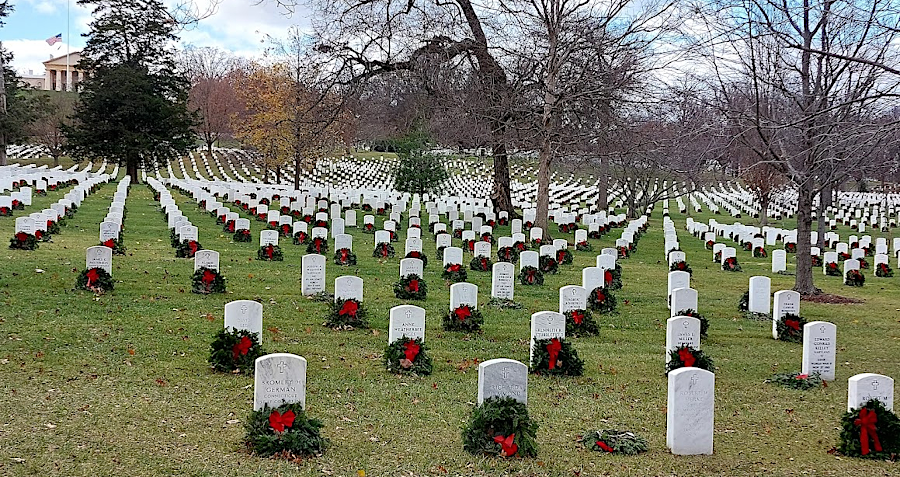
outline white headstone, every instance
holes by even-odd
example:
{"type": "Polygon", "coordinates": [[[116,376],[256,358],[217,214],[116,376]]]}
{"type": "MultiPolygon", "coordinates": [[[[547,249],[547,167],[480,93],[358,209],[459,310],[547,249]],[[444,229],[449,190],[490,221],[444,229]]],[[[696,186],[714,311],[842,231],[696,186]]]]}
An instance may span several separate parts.
{"type": "Polygon", "coordinates": [[[535,342],[540,340],[556,338],[561,339],[565,339],[565,316],[561,313],[550,311],[543,311],[532,314],[531,319],[531,347],[530,358],[533,362],[533,357],[535,342]]]}
{"type": "Polygon", "coordinates": [[[784,315],[789,314],[800,316],[800,302],[801,298],[798,292],[791,290],[782,290],[774,293],[773,310],[772,316],[773,320],[772,327],[773,338],[778,339],[777,327],[777,323],[784,315]]]}
{"type": "Polygon", "coordinates": [[[491,297],[512,300],[514,296],[515,267],[512,263],[506,262],[493,263],[492,274],[492,280],[491,297]]]}
{"type": "Polygon", "coordinates": [[[752,313],[770,314],[771,280],[769,277],[761,276],[755,276],[750,278],[749,283],[749,302],[748,311],[752,313]]]}
{"type": "Polygon", "coordinates": [[[562,313],[573,310],[587,310],[587,298],[588,292],[585,287],[574,285],[568,285],[559,289],[559,312],[562,313]]]}
{"type": "Polygon", "coordinates": [[[478,286],[470,283],[461,282],[459,283],[455,283],[450,286],[450,311],[454,310],[460,306],[467,305],[474,309],[477,309],[478,291],[478,286]]]}
{"type": "Polygon", "coordinates": [[[336,302],[348,299],[353,299],[362,302],[363,300],[363,279],[359,277],[346,275],[336,278],[334,285],[334,296],[336,302]]]}
{"type": "Polygon", "coordinates": [[[772,273],[777,273],[786,271],[786,263],[787,255],[786,251],[781,249],[777,249],[772,252],[772,265],[771,267],[772,273]]]}
{"type": "Polygon", "coordinates": [[[872,399],[877,399],[882,402],[887,410],[893,411],[894,389],[894,383],[893,379],[887,376],[873,373],[863,373],[852,376],[848,381],[848,411],[855,408],[860,408],[863,404],[872,399]]]}
{"type": "Polygon", "coordinates": [[[388,342],[393,343],[397,340],[406,337],[412,339],[425,339],[425,309],[412,305],[401,305],[390,308],[389,317],[389,331],[388,342]]]}
{"type": "Polygon", "coordinates": [[[682,316],[667,319],[666,342],[666,364],[670,361],[669,353],[681,346],[689,346],[695,349],[699,349],[700,345],[701,322],[698,318],[682,316]]]}
{"type": "Polygon", "coordinates": [[[325,256],[317,254],[307,254],[302,257],[301,262],[301,293],[304,295],[313,295],[325,291],[325,256]]]}
{"type": "Polygon", "coordinates": [[[668,373],[667,422],[667,446],[674,455],[711,455],[713,451],[715,375],[709,371],[692,367],[683,367],[668,373]]]}
{"type": "Polygon", "coordinates": [[[698,305],[698,294],[697,290],[690,288],[679,288],[672,291],[671,302],[671,317],[678,316],[679,311],[692,310],[699,312],[698,305]]]}
{"type": "Polygon", "coordinates": [[[478,381],[477,404],[481,405],[486,399],[510,397],[522,403],[527,404],[528,385],[527,381],[528,375],[528,366],[518,361],[504,358],[497,358],[481,362],[478,369],[478,381]]]}
{"type": "Polygon", "coordinates": [[[97,268],[105,270],[108,274],[112,275],[112,249],[104,246],[94,246],[86,248],[86,269],[89,270],[93,268],[97,268]]]}
{"type": "Polygon", "coordinates": [[[274,230],[261,230],[260,233],[260,245],[261,247],[269,245],[277,246],[279,242],[279,235],[278,231],[274,230]]]}
{"type": "Polygon", "coordinates": [[[219,270],[219,252],[206,249],[208,250],[201,250],[196,252],[194,256],[194,270],[195,272],[201,268],[205,268],[217,271],[219,270]]]}
{"type": "Polygon", "coordinates": [[[805,374],[820,373],[823,380],[831,381],[835,380],[836,350],[836,324],[822,321],[814,321],[805,324],[803,334],[803,352],[801,373],[805,374]]]}
{"type": "Polygon", "coordinates": [[[288,353],[274,353],[257,358],[255,362],[254,387],[254,410],[258,411],[267,405],[272,408],[291,403],[299,403],[305,409],[307,360],[303,357],[288,353]]]}
{"type": "MultiPolygon", "coordinates": [[[[684,271],[672,271],[668,273],[667,294],[667,306],[672,309],[672,293],[675,289],[684,288],[690,288],[690,281],[691,275],[684,271]]],[[[672,310],[676,312],[681,310],[672,310]]]]}
{"type": "Polygon", "coordinates": [[[249,300],[239,300],[226,303],[224,311],[224,328],[234,330],[245,330],[256,334],[260,343],[262,343],[262,332],[263,308],[261,303],[249,300]]]}

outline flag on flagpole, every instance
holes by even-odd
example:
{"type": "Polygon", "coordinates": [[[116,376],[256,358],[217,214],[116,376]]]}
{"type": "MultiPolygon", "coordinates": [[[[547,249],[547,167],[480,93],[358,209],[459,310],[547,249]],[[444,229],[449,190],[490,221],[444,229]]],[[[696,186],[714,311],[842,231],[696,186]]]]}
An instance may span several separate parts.
{"type": "Polygon", "coordinates": [[[46,38],[46,43],[51,46],[57,43],[62,41],[62,35],[61,33],[54,36],[47,39],[46,38]]]}

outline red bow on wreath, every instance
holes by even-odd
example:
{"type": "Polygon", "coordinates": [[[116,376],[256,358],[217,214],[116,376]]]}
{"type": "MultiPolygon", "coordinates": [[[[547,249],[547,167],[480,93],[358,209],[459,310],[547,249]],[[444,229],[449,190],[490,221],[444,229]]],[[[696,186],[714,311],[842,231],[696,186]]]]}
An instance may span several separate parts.
{"type": "Polygon", "coordinates": [[[613,276],[611,272],[607,270],[608,271],[604,271],[604,281],[607,286],[611,284],[613,280],[613,276]]]}
{"type": "Polygon", "coordinates": [[[238,360],[239,356],[247,355],[249,351],[252,346],[252,340],[246,336],[243,336],[239,342],[234,345],[232,349],[233,353],[233,358],[238,360]]]}
{"type": "Polygon", "coordinates": [[[349,250],[347,249],[341,249],[340,254],[340,260],[342,263],[347,261],[348,259],[349,254],[349,250]]]}
{"type": "Polygon", "coordinates": [[[511,457],[515,455],[517,451],[518,447],[513,441],[514,441],[515,434],[512,434],[507,437],[500,435],[496,436],[493,438],[495,442],[501,445],[502,454],[507,457],[511,457]]]}
{"type": "Polygon", "coordinates": [[[557,262],[563,263],[562,262],[564,261],[565,257],[565,251],[563,250],[558,250],[557,253],[557,262]]]}
{"type": "Polygon", "coordinates": [[[595,298],[597,302],[603,302],[607,299],[605,293],[598,289],[595,289],[595,298]]]}
{"type": "Polygon", "coordinates": [[[696,360],[691,351],[687,348],[683,348],[679,350],[679,359],[683,362],[686,367],[693,367],[696,360]]]}
{"type": "Polygon", "coordinates": [[[389,255],[388,252],[387,244],[381,244],[380,253],[382,257],[386,257],[389,255]]]}
{"type": "Polygon", "coordinates": [[[463,321],[472,315],[470,308],[467,306],[459,306],[454,312],[454,313],[459,321],[463,321]]]}
{"type": "Polygon", "coordinates": [[[859,418],[853,421],[855,425],[860,427],[860,433],[861,455],[868,455],[870,451],[869,444],[869,436],[873,441],[875,451],[882,452],[882,448],[877,434],[875,425],[877,421],[877,414],[867,408],[861,408],[859,414],[859,418]]]}
{"type": "Polygon", "coordinates": [[[453,272],[459,272],[461,268],[460,264],[450,264],[448,267],[448,271],[453,272]]]}
{"type": "Polygon", "coordinates": [[[53,226],[53,222],[52,220],[48,220],[46,223],[46,225],[48,229],[52,227],[53,226]]]}
{"type": "Polygon", "coordinates": [[[285,431],[285,427],[291,428],[295,417],[295,415],[292,410],[289,410],[283,414],[281,414],[277,411],[273,411],[270,415],[269,420],[270,425],[275,432],[281,433],[285,431]]]}
{"type": "Polygon", "coordinates": [[[404,343],[404,350],[405,358],[411,362],[416,358],[420,351],[420,345],[411,340],[404,343]]]}
{"type": "Polygon", "coordinates": [[[99,275],[97,269],[91,269],[87,271],[86,275],[87,281],[86,285],[89,287],[91,286],[98,281],[99,277],[99,275]]]}
{"type": "Polygon", "coordinates": [[[585,316],[582,312],[578,310],[574,310],[572,313],[572,318],[574,322],[576,325],[580,325],[582,323],[585,316]]]}
{"type": "Polygon", "coordinates": [[[20,242],[23,242],[27,240],[27,234],[23,232],[17,232],[15,235],[16,240],[20,242]]]}
{"type": "Polygon", "coordinates": [[[210,270],[205,270],[203,273],[201,280],[205,287],[208,289],[215,279],[216,276],[214,272],[210,270]]]}
{"type": "Polygon", "coordinates": [[[552,338],[550,342],[546,347],[549,354],[549,362],[548,369],[552,370],[555,368],[558,360],[558,355],[561,350],[561,344],[558,338],[552,338]]]}
{"type": "Polygon", "coordinates": [[[348,315],[352,317],[356,317],[358,309],[358,304],[352,300],[348,300],[344,302],[344,303],[338,313],[341,316],[346,316],[348,315]]]}
{"type": "Polygon", "coordinates": [[[480,260],[480,263],[482,270],[486,270],[488,269],[487,258],[482,257],[480,260]]]}
{"type": "Polygon", "coordinates": [[[108,239],[107,241],[103,242],[103,245],[109,248],[114,248],[115,244],[114,240],[112,239],[108,239]]]}
{"type": "Polygon", "coordinates": [[[321,251],[322,239],[320,238],[316,238],[314,242],[314,245],[316,252],[320,252],[321,251]]]}
{"type": "Polygon", "coordinates": [[[614,452],[614,449],[612,448],[604,442],[600,440],[596,441],[596,445],[606,452],[614,452]]]}
{"type": "Polygon", "coordinates": [[[798,320],[788,319],[784,319],[784,324],[789,328],[794,331],[800,331],[799,321],[798,320]]]}
{"type": "Polygon", "coordinates": [[[274,247],[271,245],[267,245],[264,250],[266,255],[268,259],[272,259],[274,254],[274,247]]]}
{"type": "Polygon", "coordinates": [[[536,270],[527,270],[526,273],[526,281],[529,283],[534,283],[536,279],[536,270]]]}
{"type": "Polygon", "coordinates": [[[520,242],[516,244],[516,248],[520,251],[524,251],[525,249],[525,244],[520,242]]]}
{"type": "Polygon", "coordinates": [[[40,230],[36,230],[35,232],[35,236],[37,239],[41,239],[42,237],[42,232],[40,230]]]}
{"type": "Polygon", "coordinates": [[[474,251],[474,241],[468,241],[467,247],[469,251],[474,251]]]}
{"type": "Polygon", "coordinates": [[[234,232],[235,228],[235,223],[233,222],[229,222],[228,225],[228,231],[230,232],[234,232]]]}
{"type": "Polygon", "coordinates": [[[407,286],[407,290],[415,293],[419,291],[419,281],[416,279],[412,279],[407,286]]]}
{"type": "Polygon", "coordinates": [[[417,251],[412,251],[409,253],[409,257],[412,258],[419,258],[420,256],[419,252],[417,251]]]}

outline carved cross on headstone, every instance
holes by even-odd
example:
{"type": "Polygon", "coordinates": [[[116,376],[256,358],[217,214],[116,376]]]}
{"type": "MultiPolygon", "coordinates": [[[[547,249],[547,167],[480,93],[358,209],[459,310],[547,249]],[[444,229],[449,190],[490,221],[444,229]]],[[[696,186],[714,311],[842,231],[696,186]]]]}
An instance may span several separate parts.
{"type": "Polygon", "coordinates": [[[409,310],[407,310],[405,315],[407,319],[410,319],[412,315],[411,311],[409,310]]]}
{"type": "Polygon", "coordinates": [[[279,373],[284,373],[287,366],[286,362],[285,361],[281,361],[276,365],[279,369],[279,373]]]}
{"type": "Polygon", "coordinates": [[[246,315],[249,309],[248,305],[245,304],[241,306],[241,313],[245,315],[246,315]]]}
{"type": "Polygon", "coordinates": [[[692,387],[697,384],[698,379],[696,375],[692,375],[690,379],[690,386],[692,387]]]}
{"type": "Polygon", "coordinates": [[[501,377],[504,379],[508,379],[510,375],[510,369],[507,367],[506,367],[502,369],[501,373],[501,377]]]}
{"type": "Polygon", "coordinates": [[[880,383],[876,380],[875,380],[871,383],[873,390],[877,390],[880,383]]]}
{"type": "Polygon", "coordinates": [[[820,333],[824,333],[826,329],[826,327],[824,326],[820,326],[820,333]]]}

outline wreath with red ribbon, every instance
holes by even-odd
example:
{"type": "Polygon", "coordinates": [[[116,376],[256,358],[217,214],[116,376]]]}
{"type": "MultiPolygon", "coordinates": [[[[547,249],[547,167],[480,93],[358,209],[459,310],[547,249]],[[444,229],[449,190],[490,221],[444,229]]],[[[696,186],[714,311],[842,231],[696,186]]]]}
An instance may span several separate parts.
{"type": "Polygon", "coordinates": [[[521,253],[523,251],[529,250],[529,245],[525,242],[519,241],[515,241],[517,242],[514,242],[513,246],[517,251],[521,253]]]}
{"type": "Polygon", "coordinates": [[[532,221],[525,221],[523,224],[523,229],[528,230],[530,230],[534,225],[532,221]]]}
{"type": "Polygon", "coordinates": [[[588,296],[588,305],[591,310],[597,311],[602,314],[609,313],[615,310],[617,305],[617,301],[615,296],[608,288],[602,287],[598,287],[593,290],[591,290],[588,296]]]}
{"type": "Polygon", "coordinates": [[[536,248],[534,249],[539,249],[542,244],[543,246],[543,242],[541,238],[536,238],[531,240],[531,247],[536,248]]]}
{"type": "Polygon", "coordinates": [[[837,262],[829,262],[825,264],[825,276],[841,276],[841,272],[839,266],[837,262]]]}
{"type": "Polygon", "coordinates": [[[238,242],[244,242],[244,243],[252,241],[252,235],[250,229],[240,229],[235,231],[232,237],[232,240],[237,243],[238,242]]]}
{"type": "Polygon", "coordinates": [[[573,254],[567,249],[561,249],[557,250],[555,260],[559,264],[567,265],[573,263],[573,254]]]}
{"type": "Polygon", "coordinates": [[[324,324],[327,328],[349,330],[357,328],[368,328],[367,312],[360,301],[353,299],[347,299],[341,300],[339,299],[332,302],[329,314],[324,324]]]}
{"type": "Polygon", "coordinates": [[[462,241],[461,248],[465,251],[469,252],[470,253],[474,253],[474,245],[476,241],[474,240],[468,240],[468,239],[462,241]]]}
{"type": "Polygon", "coordinates": [[[363,204],[362,206],[362,210],[366,212],[370,212],[374,209],[373,208],[370,204],[363,204]]]}
{"type": "Polygon", "coordinates": [[[509,219],[506,217],[500,217],[498,221],[498,223],[500,226],[504,226],[509,225],[509,219]]]}
{"type": "Polygon", "coordinates": [[[603,228],[601,228],[595,231],[589,231],[588,234],[588,238],[591,239],[601,239],[603,234],[603,228]]]}
{"type": "Polygon", "coordinates": [[[578,309],[569,310],[564,313],[566,320],[566,336],[571,336],[575,337],[582,336],[591,336],[599,334],[599,328],[590,310],[578,309]]]}
{"type": "Polygon", "coordinates": [[[679,310],[674,316],[681,316],[692,317],[697,318],[700,322],[700,335],[702,339],[707,338],[709,326],[709,320],[702,315],[694,309],[687,309],[683,310],[679,310]]]}
{"type": "Polygon", "coordinates": [[[328,222],[325,220],[317,220],[316,219],[314,227],[327,228],[328,226],[328,222]]]}
{"type": "Polygon", "coordinates": [[[60,226],[56,221],[52,220],[47,220],[46,223],[46,230],[48,235],[56,234],[60,233],[60,226]]]}
{"type": "Polygon", "coordinates": [[[399,240],[398,234],[395,232],[397,231],[389,230],[388,231],[390,239],[390,242],[398,242],[399,240]]]}
{"type": "Polygon", "coordinates": [[[742,243],[741,246],[744,251],[751,251],[752,249],[752,242],[748,241],[746,241],[742,243]]]}
{"type": "Polygon", "coordinates": [[[308,244],[309,236],[307,232],[301,230],[296,232],[293,236],[293,244],[297,245],[308,244]]]}
{"type": "Polygon", "coordinates": [[[585,431],[580,434],[578,441],[588,449],[601,452],[614,454],[635,455],[649,450],[649,445],[645,438],[628,431],[623,431],[615,429],[607,429],[605,430],[599,430],[585,431]]]}
{"type": "Polygon", "coordinates": [[[715,368],[713,360],[706,355],[702,351],[689,346],[686,345],[675,348],[669,352],[669,361],[666,366],[666,374],[676,369],[684,367],[693,367],[703,369],[711,372],[715,372],[715,368]]]}
{"type": "Polygon", "coordinates": [[[423,267],[427,266],[428,262],[428,258],[425,254],[420,251],[413,250],[406,254],[405,258],[415,258],[420,259],[423,263],[423,267]]]}
{"type": "Polygon", "coordinates": [[[22,232],[16,232],[12,238],[11,238],[9,247],[10,249],[27,250],[36,250],[39,246],[38,239],[35,235],[22,232]]]}
{"type": "Polygon", "coordinates": [[[848,253],[844,252],[839,252],[838,255],[839,260],[842,261],[849,260],[851,257],[852,256],[848,253]]]}
{"type": "Polygon", "coordinates": [[[593,246],[587,241],[583,241],[576,243],[576,251],[593,251],[593,246]]]}
{"type": "Polygon", "coordinates": [[[722,264],[722,271],[737,272],[743,271],[741,267],[737,260],[737,257],[728,257],[722,264]]]}
{"type": "Polygon", "coordinates": [[[283,261],[283,253],[279,245],[274,245],[270,244],[262,246],[258,249],[257,255],[257,259],[263,261],[283,261]]]}
{"type": "Polygon", "coordinates": [[[324,254],[328,252],[329,247],[327,239],[323,237],[316,237],[311,239],[306,248],[306,253],[317,254],[324,254]]]}
{"type": "Polygon", "coordinates": [[[101,246],[105,246],[111,249],[114,255],[125,255],[126,250],[120,238],[111,238],[99,243],[101,246]]]}
{"type": "Polygon", "coordinates": [[[888,278],[894,276],[894,273],[890,266],[886,263],[880,263],[876,266],[875,273],[876,277],[888,278]]]}
{"type": "Polygon", "coordinates": [[[868,261],[861,257],[861,258],[858,259],[860,269],[865,270],[869,269],[870,267],[868,261]]]}
{"type": "Polygon", "coordinates": [[[530,419],[526,405],[510,397],[503,398],[489,398],[484,400],[481,405],[473,408],[471,415],[463,430],[463,436],[464,450],[475,455],[484,455],[510,458],[518,456],[525,457],[537,457],[536,433],[539,425],[530,419]]]}
{"type": "Polygon", "coordinates": [[[291,237],[292,233],[292,225],[290,224],[282,224],[277,228],[279,228],[280,234],[283,237],[288,238],[286,237],[291,237]]]}
{"type": "Polygon", "coordinates": [[[513,263],[517,263],[520,255],[518,250],[514,247],[500,247],[497,253],[498,261],[502,262],[513,263]]]}
{"type": "Polygon", "coordinates": [[[233,233],[236,231],[235,228],[235,220],[233,219],[229,219],[224,223],[223,227],[223,231],[227,233],[233,233]]]}
{"type": "Polygon", "coordinates": [[[456,283],[463,282],[467,280],[467,270],[460,264],[456,264],[452,263],[444,266],[442,273],[442,278],[450,281],[456,283]]]}
{"type": "Polygon", "coordinates": [[[176,249],[176,258],[193,258],[197,251],[203,250],[202,245],[198,241],[192,240],[182,240],[176,249]]]}
{"type": "Polygon", "coordinates": [[[883,460],[894,460],[900,452],[900,418],[894,413],[886,409],[884,403],[877,399],[871,399],[858,408],[854,408],[842,415],[841,422],[840,442],[838,449],[843,455],[883,460]]]}
{"type": "Polygon", "coordinates": [[[753,251],[753,257],[756,258],[766,258],[768,257],[766,249],[763,247],[755,247],[753,251]]]}
{"type": "Polygon", "coordinates": [[[320,455],[328,445],[328,440],[320,435],[320,431],[324,424],[320,420],[309,418],[305,412],[301,403],[286,403],[273,409],[267,405],[256,411],[252,411],[245,425],[244,443],[251,452],[262,457],[276,456],[294,462],[306,457],[320,455]]]}
{"type": "Polygon", "coordinates": [[[199,294],[222,293],[226,292],[225,279],[218,271],[204,267],[199,267],[194,273],[192,277],[192,292],[199,294]]]}
{"type": "Polygon", "coordinates": [[[463,229],[459,228],[458,229],[454,229],[452,233],[452,237],[457,239],[462,238],[463,229]]]}
{"type": "Polygon", "coordinates": [[[492,269],[493,263],[489,257],[485,256],[475,256],[470,262],[470,269],[477,271],[489,272],[493,270],[492,269]]]}
{"type": "Polygon", "coordinates": [[[393,288],[396,298],[410,300],[422,300],[426,299],[427,292],[427,288],[426,284],[422,278],[415,274],[412,274],[401,277],[399,281],[394,284],[393,288]]]}
{"type": "Polygon", "coordinates": [[[621,247],[617,247],[618,258],[623,258],[621,259],[629,258],[631,252],[629,248],[628,247],[620,246],[621,247]]]}
{"type": "Polygon", "coordinates": [[[796,343],[801,343],[803,338],[803,332],[804,326],[808,323],[805,319],[797,315],[788,313],[781,317],[776,323],[776,332],[779,340],[796,343]]]}
{"type": "Polygon", "coordinates": [[[524,266],[519,273],[519,282],[524,285],[530,286],[535,285],[539,286],[544,284],[544,280],[543,273],[538,268],[531,266],[524,266]]]}
{"type": "Polygon", "coordinates": [[[215,371],[228,373],[253,375],[255,367],[255,360],[265,354],[260,345],[258,334],[245,329],[223,328],[217,332],[210,346],[210,354],[208,361],[215,371]]]}
{"type": "Polygon", "coordinates": [[[421,338],[412,339],[405,336],[386,346],[384,354],[384,364],[388,371],[397,374],[413,374],[421,376],[430,375],[433,367],[432,360],[427,354],[427,348],[424,342],[421,338]]]}
{"type": "Polygon", "coordinates": [[[713,262],[721,262],[722,251],[719,252],[715,252],[713,258],[713,262]]]}
{"type": "Polygon", "coordinates": [[[539,257],[539,268],[543,274],[557,274],[559,270],[559,262],[554,257],[543,255],[539,257]]]}
{"type": "Polygon", "coordinates": [[[267,224],[267,229],[273,230],[277,230],[279,229],[278,225],[278,221],[269,221],[267,224]]]}
{"type": "Polygon", "coordinates": [[[101,268],[89,268],[81,271],[76,281],[76,288],[90,291],[96,293],[103,293],[113,291],[114,287],[114,282],[110,274],[101,268]]]}
{"type": "Polygon", "coordinates": [[[395,251],[393,246],[389,243],[378,243],[373,251],[372,256],[379,259],[393,258],[395,255],[395,251]]]}
{"type": "Polygon", "coordinates": [[[7,207],[3,206],[5,207],[0,207],[0,216],[9,216],[13,215],[11,207],[7,207]]]}
{"type": "Polygon", "coordinates": [[[859,287],[863,286],[865,282],[865,277],[860,270],[848,270],[846,274],[845,284],[848,286],[852,286],[859,287]]]}
{"type": "Polygon", "coordinates": [[[484,232],[486,233],[481,234],[480,240],[484,242],[490,243],[493,244],[495,243],[495,240],[492,234],[488,232],[484,232]]]}
{"type": "Polygon", "coordinates": [[[716,242],[712,240],[708,240],[707,242],[706,240],[705,246],[707,250],[712,250],[716,242]]]}
{"type": "Polygon", "coordinates": [[[825,385],[819,373],[805,374],[798,372],[789,373],[775,374],[765,382],[772,383],[791,389],[806,390],[821,388],[825,385]]]}
{"type": "Polygon", "coordinates": [[[344,266],[351,266],[357,264],[357,258],[355,254],[348,248],[342,248],[337,250],[336,250],[333,258],[333,262],[337,265],[344,266]]]}
{"type": "Polygon", "coordinates": [[[670,271],[683,271],[692,274],[692,269],[686,261],[674,261],[670,266],[670,271]]]}
{"type": "Polygon", "coordinates": [[[811,266],[814,267],[821,267],[823,264],[823,258],[817,255],[812,255],[811,258],[811,266]]]}
{"type": "Polygon", "coordinates": [[[550,338],[552,339],[535,340],[530,370],[533,374],[546,375],[583,376],[584,362],[578,356],[577,352],[568,341],[563,338],[550,338]]]}
{"type": "Polygon", "coordinates": [[[796,243],[790,242],[786,243],[784,248],[787,253],[796,253],[797,249],[797,247],[796,243]]]}
{"type": "Polygon", "coordinates": [[[469,305],[461,305],[444,316],[443,323],[443,329],[447,331],[452,331],[475,332],[479,331],[484,321],[481,312],[475,308],[469,305]]]}

